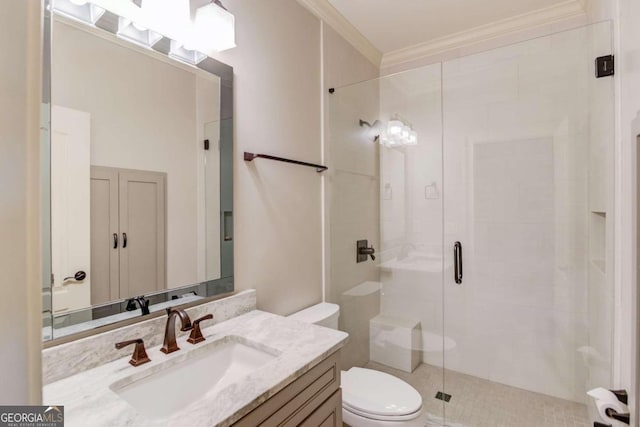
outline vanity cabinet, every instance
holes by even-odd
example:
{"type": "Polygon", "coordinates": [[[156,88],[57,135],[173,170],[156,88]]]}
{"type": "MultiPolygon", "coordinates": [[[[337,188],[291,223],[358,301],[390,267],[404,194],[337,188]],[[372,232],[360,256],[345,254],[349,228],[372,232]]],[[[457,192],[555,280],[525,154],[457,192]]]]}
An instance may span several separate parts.
{"type": "Polygon", "coordinates": [[[342,398],[340,386],[340,352],[338,351],[331,355],[252,411],[233,425],[235,427],[270,427],[274,426],[295,427],[342,427],[342,398]]]}

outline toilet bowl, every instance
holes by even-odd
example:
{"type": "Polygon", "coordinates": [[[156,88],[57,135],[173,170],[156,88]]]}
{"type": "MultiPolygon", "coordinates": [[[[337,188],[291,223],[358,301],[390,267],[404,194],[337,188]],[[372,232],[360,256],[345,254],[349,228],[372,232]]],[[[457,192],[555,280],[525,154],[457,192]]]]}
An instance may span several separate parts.
{"type": "MultiPolygon", "coordinates": [[[[352,427],[417,427],[421,425],[420,415],[422,414],[422,399],[420,395],[412,386],[398,378],[385,373],[369,369],[354,367],[346,371],[341,372],[341,384],[343,395],[343,422],[352,427]]],[[[339,316],[339,306],[335,304],[322,303],[293,314],[288,317],[304,322],[337,329],[339,316]]]]}

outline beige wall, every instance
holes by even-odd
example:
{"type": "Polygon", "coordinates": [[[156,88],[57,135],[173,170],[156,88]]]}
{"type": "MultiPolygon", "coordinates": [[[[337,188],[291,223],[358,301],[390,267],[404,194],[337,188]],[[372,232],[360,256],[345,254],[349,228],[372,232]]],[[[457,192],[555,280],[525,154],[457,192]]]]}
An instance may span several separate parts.
{"type": "MultiPolygon", "coordinates": [[[[289,314],[322,300],[322,223],[322,178],[313,169],[262,160],[246,163],[241,159],[244,151],[269,154],[312,162],[320,162],[323,154],[321,140],[323,83],[321,79],[321,22],[296,2],[289,0],[272,0],[268,2],[237,0],[226,5],[236,18],[236,48],[220,54],[217,58],[234,67],[235,81],[235,227],[235,273],[237,289],[255,288],[258,292],[258,308],[280,314],[289,314]]],[[[325,34],[325,85],[330,87],[368,79],[377,75],[377,69],[366,61],[358,52],[335,34],[325,34]]]]}
{"type": "Polygon", "coordinates": [[[235,80],[234,115],[235,137],[234,169],[235,253],[235,285],[237,290],[255,288],[258,296],[258,308],[279,314],[288,314],[322,300],[322,266],[321,177],[314,169],[259,159],[249,164],[242,160],[243,151],[269,154],[312,162],[321,161],[320,66],[320,21],[292,0],[278,0],[262,1],[238,0],[224,4],[235,15],[237,48],[221,53],[217,58],[234,67],[235,80]]]}
{"type": "Polygon", "coordinates": [[[0,248],[0,291],[3,296],[0,300],[0,335],[4,343],[0,346],[0,363],[2,370],[0,388],[0,404],[35,404],[41,401],[40,356],[41,341],[40,260],[38,182],[39,177],[38,166],[40,86],[40,4],[36,1],[21,1],[5,0],[0,3],[0,51],[7,60],[0,70],[0,235],[3,243],[0,248]]]}

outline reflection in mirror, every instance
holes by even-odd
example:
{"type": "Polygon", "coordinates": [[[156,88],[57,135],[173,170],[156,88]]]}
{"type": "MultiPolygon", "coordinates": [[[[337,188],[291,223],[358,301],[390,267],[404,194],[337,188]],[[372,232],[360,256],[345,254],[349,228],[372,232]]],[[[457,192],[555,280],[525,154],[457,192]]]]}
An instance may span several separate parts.
{"type": "Polygon", "coordinates": [[[230,168],[221,168],[222,156],[231,155],[231,148],[221,149],[221,133],[228,136],[223,144],[231,144],[230,133],[221,118],[221,80],[219,76],[169,58],[165,55],[120,39],[114,34],[55,15],[52,26],[51,61],[50,185],[51,228],[51,320],[54,338],[160,310],[172,305],[188,303],[216,294],[232,291],[232,259],[222,259],[224,236],[226,210],[222,212],[221,187],[231,188],[230,168]]]}

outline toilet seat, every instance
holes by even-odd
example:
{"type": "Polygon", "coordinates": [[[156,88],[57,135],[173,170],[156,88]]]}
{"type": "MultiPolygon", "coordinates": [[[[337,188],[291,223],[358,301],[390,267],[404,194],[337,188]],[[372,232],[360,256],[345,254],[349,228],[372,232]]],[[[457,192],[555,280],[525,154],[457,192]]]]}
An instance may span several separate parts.
{"type": "Polygon", "coordinates": [[[370,414],[350,407],[343,402],[343,410],[347,411],[354,414],[367,419],[382,421],[406,421],[411,420],[415,418],[421,414],[421,409],[413,413],[405,415],[387,416],[380,415],[374,414],[370,414]]]}
{"type": "Polygon", "coordinates": [[[342,371],[341,375],[343,395],[343,408],[348,411],[360,416],[371,419],[385,421],[404,421],[414,419],[420,415],[422,407],[422,399],[419,393],[410,385],[396,377],[379,371],[354,367],[347,371],[342,371]]]}

